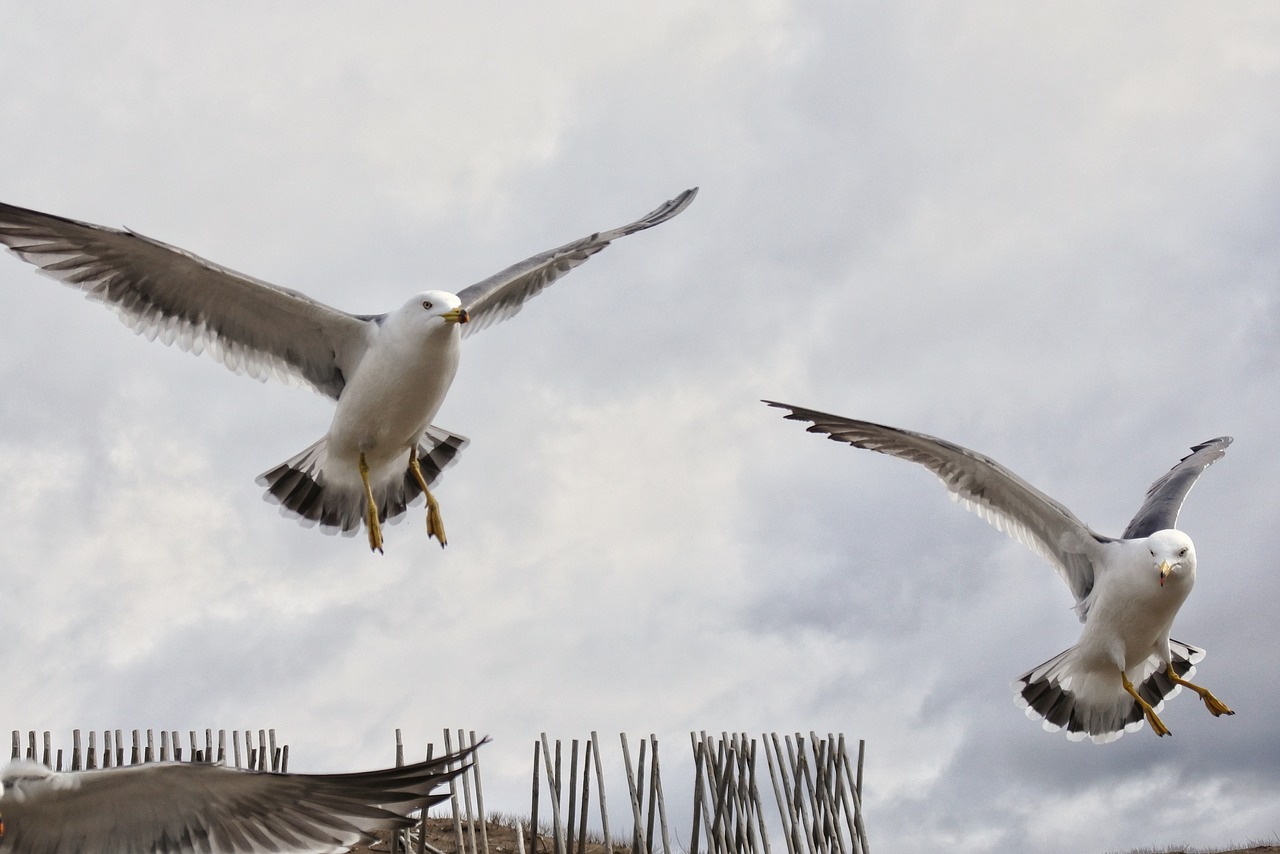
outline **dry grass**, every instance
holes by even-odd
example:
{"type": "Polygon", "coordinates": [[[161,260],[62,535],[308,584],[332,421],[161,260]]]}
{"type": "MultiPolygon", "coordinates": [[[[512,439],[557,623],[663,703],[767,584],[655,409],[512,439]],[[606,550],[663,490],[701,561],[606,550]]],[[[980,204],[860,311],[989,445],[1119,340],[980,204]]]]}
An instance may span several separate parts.
{"type": "MultiPolygon", "coordinates": [[[[525,824],[527,820],[504,814],[490,814],[485,826],[491,854],[516,854],[520,850],[516,838],[516,823],[525,824]]],[[[458,851],[452,818],[428,818],[426,823],[427,831],[426,841],[432,846],[448,854],[458,851]]],[[[581,850],[583,854],[629,854],[631,843],[617,841],[611,846],[606,846],[599,834],[588,834],[586,846],[580,850],[575,844],[575,853],[581,850]]],[[[550,854],[554,849],[554,841],[549,828],[544,826],[539,828],[537,854],[550,854]]],[[[377,844],[369,848],[359,847],[352,849],[353,854],[365,854],[388,851],[389,847],[384,838],[381,845],[377,844]]],[[[527,854],[531,854],[526,836],[524,849],[527,854]]],[[[464,843],[467,835],[465,822],[463,827],[464,843]]],[[[479,830],[477,826],[477,842],[479,838],[479,830]]]]}
{"type": "Polygon", "coordinates": [[[1280,854],[1280,846],[1271,842],[1260,842],[1252,841],[1242,846],[1237,846],[1233,844],[1227,848],[1205,848],[1180,846],[1134,849],[1126,854],[1280,854]]]}

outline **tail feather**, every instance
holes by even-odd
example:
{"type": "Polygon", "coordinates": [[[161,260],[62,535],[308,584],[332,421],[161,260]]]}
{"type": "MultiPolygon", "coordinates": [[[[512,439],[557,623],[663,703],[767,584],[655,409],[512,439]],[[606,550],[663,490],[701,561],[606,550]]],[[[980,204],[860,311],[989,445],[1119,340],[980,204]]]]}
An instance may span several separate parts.
{"type": "MultiPolygon", "coordinates": [[[[1077,648],[1072,647],[1023,675],[1012,683],[1016,701],[1031,719],[1041,719],[1045,730],[1053,732],[1064,730],[1070,740],[1077,741],[1089,738],[1096,743],[1104,743],[1141,728],[1146,719],[1142,708],[1126,691],[1114,675],[1080,670],[1076,665],[1077,648]]],[[[1163,709],[1165,701],[1178,694],[1182,688],[1169,678],[1159,657],[1153,654],[1130,674],[1138,693],[1158,712],[1163,709]]],[[[1202,649],[1171,639],[1170,647],[1173,670],[1183,679],[1195,673],[1195,666],[1205,655],[1202,649]]]]}
{"type": "MultiPolygon", "coordinates": [[[[321,439],[285,462],[259,476],[256,481],[266,489],[265,499],[279,505],[283,514],[297,518],[300,523],[308,527],[319,525],[324,533],[351,536],[361,529],[365,521],[366,499],[358,478],[325,478],[325,467],[328,460],[326,440],[321,439]]],[[[451,466],[468,443],[467,438],[430,426],[418,448],[420,467],[429,486],[434,486],[447,468],[451,466]]],[[[381,522],[393,522],[403,515],[408,505],[423,493],[416,479],[407,467],[403,476],[372,484],[381,522]]]]}

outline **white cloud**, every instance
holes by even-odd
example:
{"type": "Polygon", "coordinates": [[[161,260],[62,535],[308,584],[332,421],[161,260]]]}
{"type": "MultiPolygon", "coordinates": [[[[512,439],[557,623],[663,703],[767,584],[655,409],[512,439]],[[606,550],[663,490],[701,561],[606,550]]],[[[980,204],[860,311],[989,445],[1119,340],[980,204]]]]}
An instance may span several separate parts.
{"type": "Polygon", "coordinates": [[[386,556],[370,557],[362,538],[330,538],[278,517],[252,479],[323,433],[332,405],[309,392],[249,382],[212,363],[133,338],[99,307],[0,259],[0,447],[7,666],[0,721],[14,728],[276,726],[304,771],[386,763],[397,725],[413,745],[451,725],[495,734],[485,760],[488,805],[525,810],[530,739],[658,732],[672,781],[685,769],[688,729],[840,731],[868,741],[868,833],[892,850],[1107,849],[1267,838],[1276,825],[1274,581],[1266,534],[1274,519],[1277,303],[1278,16],[1266,7],[1123,9],[1108,5],[687,4],[397,7],[317,4],[91,8],[72,3],[12,10],[0,32],[0,200],[143,232],[355,312],[384,311],[425,285],[460,288],[528,254],[622,222],[697,183],[699,200],[672,223],[620,241],[502,325],[467,340],[461,373],[438,422],[474,440],[438,491],[451,536],[446,552],[426,539],[420,507],[388,532],[386,556]],[[1230,432],[1238,441],[1189,498],[1183,517],[1204,564],[1176,632],[1211,650],[1199,676],[1240,713],[1215,721],[1187,694],[1167,710],[1174,740],[1139,732],[1101,749],[1043,733],[1011,703],[1007,681],[1073,642],[1077,629],[1062,582],[1034,556],[952,505],[924,471],[812,437],[756,401],[765,396],[936,433],[995,456],[1105,533],[1118,534],[1147,486],[1194,442],[1230,432]]]}

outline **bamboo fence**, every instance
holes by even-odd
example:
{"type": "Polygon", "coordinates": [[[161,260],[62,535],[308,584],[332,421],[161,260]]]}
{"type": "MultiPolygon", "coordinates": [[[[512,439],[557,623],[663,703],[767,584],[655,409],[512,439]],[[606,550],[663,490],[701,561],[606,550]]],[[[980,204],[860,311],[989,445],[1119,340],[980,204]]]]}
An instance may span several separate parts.
{"type": "MultiPolygon", "coordinates": [[[[869,854],[862,808],[864,741],[852,756],[843,735],[764,734],[757,739],[744,733],[721,733],[719,737],[690,733],[694,773],[688,854],[784,854],[828,854],[869,854]]],[[[619,736],[627,787],[624,811],[630,813],[630,835],[616,841],[611,828],[600,739],[594,731],[587,740],[550,741],[545,732],[533,743],[530,817],[528,823],[516,822],[517,854],[588,854],[588,843],[597,854],[674,854],[656,736],[641,739],[634,753],[625,733],[619,736]]],[[[35,760],[55,770],[91,770],[158,761],[184,761],[183,743],[178,731],[132,730],[128,748],[122,730],[87,731],[87,745],[79,729],[73,731],[69,764],[49,733],[12,731],[12,758],[35,760]]],[[[468,769],[449,783],[453,852],[444,851],[427,842],[427,816],[389,841],[391,854],[504,854],[490,847],[481,779],[481,751],[470,755],[468,769]]],[[[289,746],[277,744],[275,730],[256,730],[226,730],[205,729],[202,740],[195,730],[189,731],[185,761],[220,763],[253,770],[287,772],[289,746]]],[[[445,753],[479,744],[475,731],[443,731],[445,753]]],[[[396,765],[406,762],[401,732],[396,730],[396,765]]],[[[432,759],[435,745],[426,745],[426,759],[432,759]]]]}
{"type": "MultiPolygon", "coordinates": [[[[843,735],[766,734],[757,739],[738,733],[710,737],[705,733],[691,733],[695,780],[687,854],[774,854],[769,833],[778,831],[787,854],[870,854],[862,811],[862,784],[865,743],[860,741],[852,756],[843,735]]],[[[545,732],[533,743],[530,817],[527,824],[517,823],[518,854],[587,854],[587,843],[612,854],[674,854],[657,738],[651,734],[634,752],[625,733],[619,736],[627,786],[625,812],[630,812],[630,835],[619,843],[612,832],[598,732],[588,739],[550,742],[545,732]],[[589,818],[594,810],[599,833],[588,833],[589,818]]],[[[478,816],[455,796],[452,802],[456,854],[492,854],[484,837],[477,842],[474,825],[485,826],[482,804],[478,816]]],[[[470,779],[479,792],[478,765],[462,777],[464,791],[470,779]]],[[[447,854],[429,847],[391,849],[447,854]]],[[[468,744],[458,731],[459,747],[468,744]]]]}
{"type": "MultiPolygon", "coordinates": [[[[184,753],[179,732],[161,730],[157,740],[155,730],[145,730],[145,743],[141,731],[134,728],[127,754],[122,730],[103,730],[100,746],[95,729],[87,732],[87,746],[83,743],[81,729],[73,730],[70,761],[65,770],[75,771],[115,767],[158,761],[183,761],[184,753]]],[[[201,743],[195,730],[189,731],[190,750],[185,761],[229,764],[233,767],[284,773],[288,768],[288,745],[277,745],[275,730],[258,730],[256,747],[252,730],[232,730],[230,734],[231,758],[227,754],[228,732],[219,729],[215,747],[213,730],[205,729],[201,743]]],[[[24,752],[22,732],[13,730],[11,760],[24,759],[36,761],[56,771],[64,771],[64,749],[53,747],[51,733],[44,730],[38,751],[36,731],[28,731],[24,752]]]]}

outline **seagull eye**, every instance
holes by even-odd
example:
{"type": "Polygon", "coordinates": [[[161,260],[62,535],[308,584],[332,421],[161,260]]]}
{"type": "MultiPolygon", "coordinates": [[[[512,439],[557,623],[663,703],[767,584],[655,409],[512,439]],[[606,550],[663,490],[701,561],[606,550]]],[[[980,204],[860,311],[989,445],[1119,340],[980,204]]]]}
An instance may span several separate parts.
{"type": "Polygon", "coordinates": [[[433,303],[430,301],[422,301],[422,307],[427,310],[431,310],[433,307],[433,303]]]}
{"type": "Polygon", "coordinates": [[[1179,556],[1181,557],[1185,557],[1187,553],[1187,550],[1184,546],[1179,552],[1179,556]]]}

